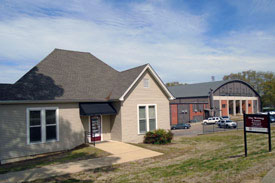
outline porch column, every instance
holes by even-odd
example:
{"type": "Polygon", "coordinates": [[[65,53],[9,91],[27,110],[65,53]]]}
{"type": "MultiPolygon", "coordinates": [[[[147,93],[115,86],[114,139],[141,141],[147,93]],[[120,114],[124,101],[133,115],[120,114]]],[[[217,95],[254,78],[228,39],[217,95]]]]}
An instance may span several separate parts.
{"type": "Polygon", "coordinates": [[[236,100],[233,100],[233,115],[236,116],[236,100]]]}
{"type": "Polygon", "coordinates": [[[222,115],[222,109],[221,100],[219,100],[219,113],[221,117],[222,115]]]}
{"type": "Polygon", "coordinates": [[[252,101],[251,105],[252,109],[252,114],[256,113],[254,110],[254,106],[255,100],[250,100],[252,101]]]}
{"type": "Polygon", "coordinates": [[[228,117],[230,115],[229,112],[229,100],[227,100],[227,111],[228,117]]]}
{"type": "Polygon", "coordinates": [[[242,115],[243,114],[242,107],[242,100],[239,101],[240,107],[240,114],[242,115]]]}

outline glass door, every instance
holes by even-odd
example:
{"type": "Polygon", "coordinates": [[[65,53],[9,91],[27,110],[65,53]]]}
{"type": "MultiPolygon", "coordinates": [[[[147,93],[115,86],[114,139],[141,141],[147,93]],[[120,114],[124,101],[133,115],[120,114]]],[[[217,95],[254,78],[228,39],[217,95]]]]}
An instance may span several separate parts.
{"type": "Polygon", "coordinates": [[[91,141],[101,141],[101,117],[99,116],[92,116],[90,117],[91,129],[91,141]]]}

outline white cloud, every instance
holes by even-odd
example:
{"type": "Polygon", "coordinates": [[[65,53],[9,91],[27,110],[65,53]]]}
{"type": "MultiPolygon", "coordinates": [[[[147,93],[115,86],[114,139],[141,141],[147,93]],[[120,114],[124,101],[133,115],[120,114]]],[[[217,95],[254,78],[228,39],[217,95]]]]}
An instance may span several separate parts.
{"type": "Polygon", "coordinates": [[[127,11],[116,10],[100,1],[92,1],[87,4],[72,4],[64,9],[77,13],[73,16],[65,14],[61,16],[22,16],[0,21],[0,63],[1,67],[0,82],[13,82],[42,59],[55,48],[60,48],[90,52],[115,68],[120,70],[146,63],[150,63],[156,70],[164,81],[198,82],[203,81],[209,81],[212,75],[217,76],[219,80],[225,74],[250,69],[275,71],[273,49],[275,44],[274,32],[257,31],[243,32],[234,32],[217,40],[208,40],[204,33],[207,29],[206,15],[193,15],[187,12],[178,13],[166,8],[165,1],[156,3],[152,2],[139,4],[135,3],[130,4],[127,11]],[[10,61],[14,66],[5,65],[1,60],[10,61]]]}

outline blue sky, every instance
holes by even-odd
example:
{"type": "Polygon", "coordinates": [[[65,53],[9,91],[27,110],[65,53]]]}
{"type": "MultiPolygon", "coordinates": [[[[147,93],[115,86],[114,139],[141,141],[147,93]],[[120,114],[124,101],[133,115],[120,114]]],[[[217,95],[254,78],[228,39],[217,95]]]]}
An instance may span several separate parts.
{"type": "Polygon", "coordinates": [[[88,51],[116,69],[122,70],[147,63],[151,64],[165,82],[176,81],[190,83],[210,81],[211,76],[215,76],[218,81],[224,75],[233,72],[238,72],[250,69],[260,71],[275,71],[275,1],[269,0],[173,0],[150,0],[146,1],[138,0],[127,0],[123,1],[113,0],[90,0],[61,0],[57,1],[31,0],[0,0],[0,83],[13,83],[51,52],[55,48],[83,51],[88,51]]]}

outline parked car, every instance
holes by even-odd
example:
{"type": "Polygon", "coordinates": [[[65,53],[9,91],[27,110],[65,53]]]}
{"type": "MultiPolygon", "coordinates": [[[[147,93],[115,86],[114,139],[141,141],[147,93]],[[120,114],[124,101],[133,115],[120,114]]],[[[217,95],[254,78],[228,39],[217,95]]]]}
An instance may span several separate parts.
{"type": "Polygon", "coordinates": [[[203,120],[202,124],[206,124],[204,125],[209,124],[215,124],[220,121],[220,117],[210,117],[210,118],[203,120]]]}
{"type": "Polygon", "coordinates": [[[228,116],[222,116],[221,118],[224,120],[230,120],[230,117],[228,116]]]}
{"type": "Polygon", "coordinates": [[[188,129],[192,126],[189,124],[185,123],[181,123],[179,124],[173,125],[171,126],[171,130],[178,129],[188,129]]]}
{"type": "Polygon", "coordinates": [[[218,125],[220,128],[236,128],[237,127],[237,123],[230,120],[223,120],[219,122],[218,125]]]}
{"type": "Polygon", "coordinates": [[[192,120],[190,120],[189,123],[195,123],[199,121],[195,119],[194,119],[192,120]]]}
{"type": "MultiPolygon", "coordinates": [[[[274,112],[270,112],[270,123],[275,123],[275,113],[274,112]]],[[[259,112],[261,113],[257,113],[260,114],[267,115],[269,113],[265,112],[259,112]]]]}
{"type": "Polygon", "coordinates": [[[275,123],[275,115],[270,115],[270,123],[275,123]]]}

